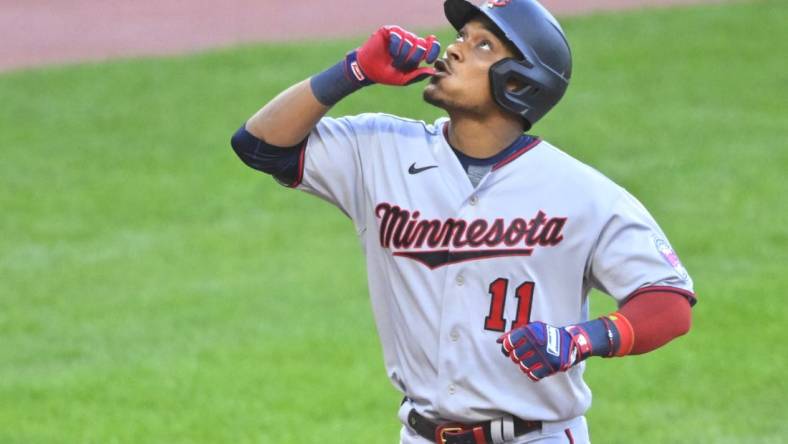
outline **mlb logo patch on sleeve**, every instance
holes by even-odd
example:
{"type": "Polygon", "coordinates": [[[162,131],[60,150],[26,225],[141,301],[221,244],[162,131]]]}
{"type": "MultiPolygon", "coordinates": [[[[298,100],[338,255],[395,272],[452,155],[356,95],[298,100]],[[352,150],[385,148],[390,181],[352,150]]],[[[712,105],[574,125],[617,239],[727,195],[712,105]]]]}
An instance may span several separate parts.
{"type": "Polygon", "coordinates": [[[654,236],[653,238],[656,248],[670,266],[677,272],[680,277],[686,281],[689,277],[688,272],[682,264],[678,256],[667,241],[661,237],[654,236]]]}

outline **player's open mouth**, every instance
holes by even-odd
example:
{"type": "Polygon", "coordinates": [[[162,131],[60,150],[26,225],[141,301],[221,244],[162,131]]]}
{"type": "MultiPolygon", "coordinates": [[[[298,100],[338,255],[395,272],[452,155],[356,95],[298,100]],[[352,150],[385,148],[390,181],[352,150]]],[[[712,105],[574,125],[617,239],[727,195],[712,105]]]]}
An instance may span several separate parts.
{"type": "Polygon", "coordinates": [[[440,59],[439,59],[434,63],[434,67],[436,72],[436,76],[447,76],[451,74],[451,73],[450,69],[448,65],[444,60],[440,59]]]}

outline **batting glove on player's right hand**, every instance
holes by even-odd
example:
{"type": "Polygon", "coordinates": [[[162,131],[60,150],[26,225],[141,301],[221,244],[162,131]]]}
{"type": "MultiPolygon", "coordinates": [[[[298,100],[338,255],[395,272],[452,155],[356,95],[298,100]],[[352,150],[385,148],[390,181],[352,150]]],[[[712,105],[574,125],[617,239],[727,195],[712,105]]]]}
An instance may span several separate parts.
{"type": "Polygon", "coordinates": [[[582,331],[570,331],[573,327],[561,328],[551,326],[542,322],[533,322],[512,330],[501,336],[497,341],[502,344],[502,352],[514,362],[519,365],[520,369],[531,379],[536,381],[561,371],[565,371],[586,358],[590,356],[591,348],[587,338],[582,331]]]}
{"type": "Polygon", "coordinates": [[[436,60],[440,53],[440,44],[435,36],[431,35],[426,38],[421,38],[397,26],[384,26],[379,29],[359,48],[347,56],[351,58],[356,57],[361,72],[356,72],[351,61],[350,65],[354,75],[360,81],[365,81],[359,75],[372,82],[390,85],[405,85],[417,82],[435,74],[434,67],[418,67],[423,60],[430,64],[436,60]]]}

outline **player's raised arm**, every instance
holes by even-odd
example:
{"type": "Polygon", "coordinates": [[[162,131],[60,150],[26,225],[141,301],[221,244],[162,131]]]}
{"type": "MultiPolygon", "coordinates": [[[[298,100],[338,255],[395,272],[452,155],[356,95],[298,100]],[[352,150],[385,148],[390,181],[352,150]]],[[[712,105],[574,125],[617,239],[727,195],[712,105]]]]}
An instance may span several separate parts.
{"type": "Polygon", "coordinates": [[[245,127],[238,131],[249,134],[237,134],[233,139],[233,146],[243,159],[244,141],[252,136],[272,146],[281,148],[296,147],[306,138],[311,130],[332,106],[347,95],[365,86],[377,83],[392,85],[405,85],[422,80],[434,74],[433,67],[418,67],[422,62],[433,63],[440,54],[440,45],[435,36],[421,38],[397,26],[386,26],[379,29],[359,48],[348,53],[345,58],[330,68],[287,89],[267,104],[246,122],[245,127]]]}

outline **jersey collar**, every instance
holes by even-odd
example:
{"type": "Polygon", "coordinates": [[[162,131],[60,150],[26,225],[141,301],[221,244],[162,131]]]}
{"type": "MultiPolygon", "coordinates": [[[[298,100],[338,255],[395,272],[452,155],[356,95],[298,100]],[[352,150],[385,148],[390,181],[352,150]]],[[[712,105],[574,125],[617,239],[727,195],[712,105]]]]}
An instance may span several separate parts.
{"type": "Polygon", "coordinates": [[[524,134],[516,139],[513,143],[495,155],[487,158],[476,158],[466,155],[455,148],[450,144],[448,134],[448,128],[449,120],[443,126],[443,135],[447,144],[452,150],[466,171],[470,165],[483,166],[491,166],[491,171],[495,171],[510,163],[530,150],[541,142],[540,138],[524,134]]]}

